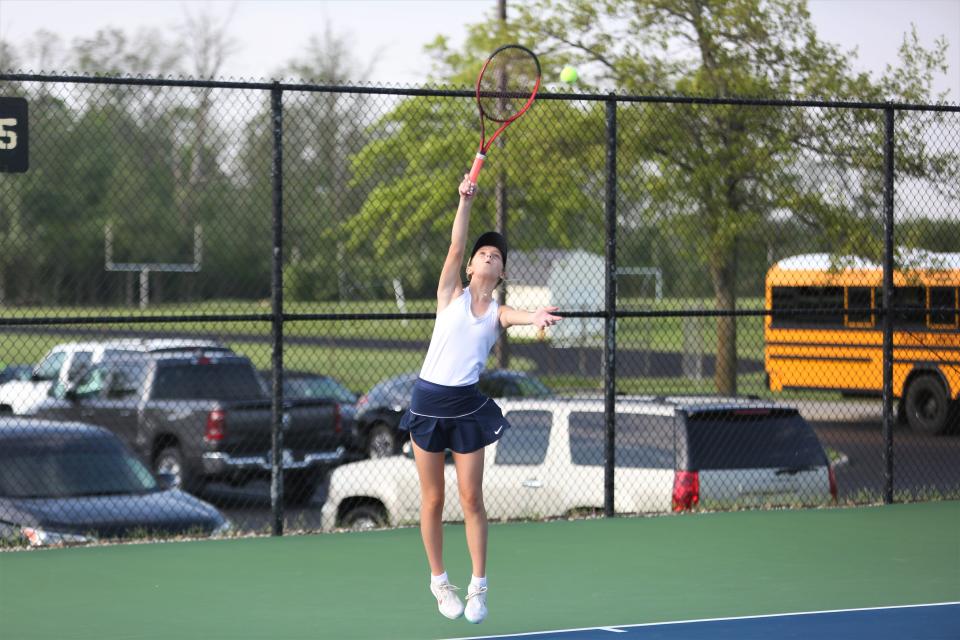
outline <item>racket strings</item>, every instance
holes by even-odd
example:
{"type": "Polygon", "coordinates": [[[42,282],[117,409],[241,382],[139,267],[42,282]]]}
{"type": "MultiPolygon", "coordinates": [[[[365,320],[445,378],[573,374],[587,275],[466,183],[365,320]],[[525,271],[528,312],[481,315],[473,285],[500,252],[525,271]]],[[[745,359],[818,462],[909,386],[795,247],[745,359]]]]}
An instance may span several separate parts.
{"type": "Polygon", "coordinates": [[[482,112],[485,117],[498,122],[505,122],[519,114],[527,104],[537,88],[540,75],[540,70],[536,59],[529,51],[516,47],[507,47],[499,51],[490,58],[479,80],[478,87],[478,101],[482,112]]]}

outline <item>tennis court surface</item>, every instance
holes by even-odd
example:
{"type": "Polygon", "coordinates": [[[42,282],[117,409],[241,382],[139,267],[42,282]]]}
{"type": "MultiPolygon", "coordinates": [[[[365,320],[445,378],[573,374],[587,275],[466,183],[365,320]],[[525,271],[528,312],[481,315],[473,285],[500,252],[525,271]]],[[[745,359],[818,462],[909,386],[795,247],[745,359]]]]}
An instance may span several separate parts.
{"type": "MultiPolygon", "coordinates": [[[[519,635],[532,638],[960,638],[960,502],[933,502],[868,508],[699,514],[673,517],[501,524],[490,527],[490,618],[480,626],[441,618],[427,589],[427,572],[417,529],[411,528],[375,532],[77,548],[0,554],[0,638],[279,638],[457,638],[519,635]]],[[[470,568],[461,525],[446,527],[447,568],[454,582],[465,588],[470,568]]]]}

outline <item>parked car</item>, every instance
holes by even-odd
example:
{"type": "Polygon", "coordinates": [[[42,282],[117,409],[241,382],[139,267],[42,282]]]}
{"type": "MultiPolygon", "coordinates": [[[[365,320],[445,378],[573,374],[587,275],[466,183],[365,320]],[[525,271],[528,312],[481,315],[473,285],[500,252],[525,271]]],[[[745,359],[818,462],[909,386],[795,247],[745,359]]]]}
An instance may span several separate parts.
{"type": "MultiPolygon", "coordinates": [[[[357,400],[356,394],[350,390],[338,380],[330,376],[306,371],[284,370],[283,374],[284,382],[283,389],[284,397],[300,399],[330,398],[344,404],[355,404],[357,400]]],[[[262,369],[259,373],[269,393],[272,380],[272,371],[262,369]]]]}
{"type": "MultiPolygon", "coordinates": [[[[83,421],[102,426],[119,435],[155,472],[173,474],[177,486],[192,493],[200,492],[208,482],[224,482],[239,485],[272,475],[272,402],[250,360],[238,354],[202,351],[130,355],[95,366],[75,384],[54,388],[54,396],[37,413],[46,418],[83,421]]],[[[284,489],[285,499],[295,504],[309,500],[329,466],[345,459],[349,437],[341,424],[339,404],[326,399],[286,400],[282,409],[284,489]]]]}
{"type": "Polygon", "coordinates": [[[33,370],[33,365],[6,365],[0,372],[0,385],[1,385],[13,380],[28,380],[32,374],[33,370]]]}
{"type": "MultiPolygon", "coordinates": [[[[358,400],[353,438],[353,447],[371,459],[399,454],[402,438],[397,427],[403,414],[409,406],[414,384],[418,377],[418,373],[405,373],[380,382],[358,400]]],[[[515,397],[536,398],[552,396],[552,391],[538,379],[523,372],[501,369],[483,370],[479,381],[480,389],[485,395],[495,398],[515,397]]]]}
{"type": "MultiPolygon", "coordinates": [[[[619,513],[657,513],[702,508],[727,508],[738,506],[822,504],[836,498],[835,476],[816,434],[795,408],[754,400],[713,398],[618,398],[616,416],[615,510],[619,513]]],[[[605,421],[602,398],[558,398],[501,401],[511,426],[499,441],[485,449],[484,493],[486,510],[491,519],[543,518],[602,511],[604,504],[605,421]]],[[[331,473],[321,526],[357,528],[414,523],[419,519],[419,478],[411,455],[347,463],[331,473]]],[[[443,518],[462,521],[455,471],[451,464],[445,476],[447,498],[443,518]]]]}
{"type": "Polygon", "coordinates": [[[170,486],[170,479],[157,479],[116,436],[105,429],[81,423],[51,422],[32,418],[0,417],[0,540],[26,542],[33,546],[79,543],[108,538],[119,538],[142,534],[221,534],[231,529],[228,520],[213,506],[170,486]]]}
{"type": "Polygon", "coordinates": [[[19,415],[32,415],[48,395],[55,384],[67,385],[75,382],[92,366],[106,360],[118,358],[130,353],[163,353],[201,348],[211,352],[231,353],[230,349],[215,341],[204,339],[178,339],[131,339],[96,342],[73,342],[60,344],[51,349],[33,369],[32,374],[25,379],[13,380],[0,385],[0,413],[11,413],[19,415]]]}
{"type": "MultiPolygon", "coordinates": [[[[327,399],[339,403],[342,428],[346,433],[353,433],[356,411],[357,395],[338,380],[330,376],[306,371],[284,370],[283,383],[283,398],[294,400],[327,399]]],[[[266,392],[271,394],[272,384],[272,372],[268,370],[260,370],[260,374],[265,386],[266,392]]]]}

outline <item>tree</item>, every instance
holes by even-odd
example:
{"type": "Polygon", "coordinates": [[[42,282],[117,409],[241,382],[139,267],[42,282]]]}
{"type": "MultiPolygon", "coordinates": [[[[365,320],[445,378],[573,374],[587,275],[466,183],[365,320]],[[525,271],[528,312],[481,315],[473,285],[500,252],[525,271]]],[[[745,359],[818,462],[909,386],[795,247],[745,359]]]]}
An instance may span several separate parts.
{"type": "Polygon", "coordinates": [[[13,72],[17,70],[20,64],[19,56],[11,44],[1,39],[0,40],[0,71],[9,72],[13,72]]]}
{"type": "MultiPolygon", "coordinates": [[[[285,268],[285,285],[292,300],[340,300],[355,293],[368,294],[355,276],[355,261],[345,259],[343,251],[344,235],[340,224],[358,210],[363,199],[363,186],[354,182],[351,159],[369,140],[367,131],[375,108],[368,95],[333,91],[298,91],[294,89],[285,91],[283,98],[285,268]]],[[[370,75],[376,57],[364,63],[352,56],[350,36],[337,33],[329,22],[321,33],[310,38],[301,56],[290,60],[277,72],[277,76],[323,85],[344,85],[362,82],[370,75]]],[[[259,117],[254,126],[260,130],[256,135],[261,149],[272,149],[271,131],[260,129],[258,121],[269,122],[269,111],[259,117]]]]}
{"type": "Polygon", "coordinates": [[[98,30],[92,37],[75,40],[70,53],[70,61],[77,72],[102,75],[145,76],[161,76],[181,70],[182,52],[178,43],[166,39],[160,29],[143,29],[132,35],[112,27],[98,30]]]}
{"type": "MultiPolygon", "coordinates": [[[[823,110],[660,103],[620,109],[621,208],[669,224],[692,260],[702,264],[711,281],[717,311],[735,313],[739,253],[769,234],[777,217],[791,215],[830,240],[834,251],[878,254],[882,247],[882,158],[883,124],[876,112],[864,110],[823,110]],[[832,178],[843,191],[830,194],[810,170],[832,178]]],[[[842,99],[846,100],[924,102],[930,100],[932,73],[945,70],[945,40],[929,51],[919,45],[915,32],[907,33],[900,51],[901,64],[876,80],[851,68],[851,54],[819,39],[802,0],[539,0],[521,6],[522,37],[538,43],[538,50],[551,52],[590,69],[597,85],[632,94],[722,97],[842,99]]],[[[897,130],[897,172],[901,175],[956,185],[957,164],[952,154],[931,153],[924,135],[940,121],[937,115],[925,114],[897,130]]],[[[723,394],[736,394],[736,323],[732,314],[718,318],[716,387],[723,394]]]]}
{"type": "MultiPolygon", "coordinates": [[[[23,189],[15,187],[16,182],[12,176],[0,176],[0,184],[3,188],[0,198],[0,305],[7,304],[7,274],[18,260],[23,251],[23,224],[20,197],[23,189]]],[[[19,62],[17,53],[9,43],[0,39],[0,70],[11,71],[17,68],[19,62]]],[[[5,93],[5,97],[22,97],[22,91],[7,87],[5,93]]]]}
{"type": "MultiPolygon", "coordinates": [[[[114,221],[128,242],[134,237],[140,254],[114,256],[120,259],[162,258],[175,248],[162,222],[171,210],[172,182],[170,178],[171,145],[168,112],[172,110],[159,88],[87,85],[63,98],[63,87],[45,83],[27,83],[18,88],[31,101],[31,171],[19,180],[11,180],[6,199],[10,205],[7,244],[17,243],[22,254],[29,248],[29,259],[23,259],[14,285],[21,300],[50,303],[88,303],[110,299],[103,270],[104,225],[114,221]]],[[[40,31],[25,47],[26,58],[47,69],[49,64],[89,74],[164,75],[178,68],[179,48],[154,31],[144,31],[133,41],[120,30],[106,29],[65,49],[57,37],[40,31]]],[[[17,259],[13,250],[3,262],[17,259]]]]}
{"type": "MultiPolygon", "coordinates": [[[[170,114],[171,130],[183,132],[171,142],[178,147],[171,155],[173,167],[177,229],[181,236],[192,237],[193,230],[204,213],[205,203],[211,203],[210,192],[215,192],[217,178],[221,173],[218,167],[218,152],[229,145],[229,139],[215,115],[217,105],[212,87],[199,87],[192,90],[195,99],[177,109],[172,109],[170,114]]],[[[194,78],[218,80],[224,64],[237,48],[237,44],[228,34],[228,27],[233,14],[233,9],[220,23],[208,12],[193,14],[188,12],[180,29],[182,47],[194,78]]],[[[195,293],[196,277],[189,277],[185,279],[188,300],[195,293]]]]}
{"type": "MultiPolygon", "coordinates": [[[[359,211],[344,223],[350,253],[367,262],[371,274],[401,274],[406,289],[422,296],[433,297],[457,202],[456,183],[470,167],[479,137],[478,111],[473,98],[416,96],[402,99],[370,127],[370,141],[353,159],[354,181],[363,185],[366,197],[359,211]]],[[[492,150],[480,183],[484,195],[474,203],[471,227],[495,229],[497,216],[495,190],[498,175],[510,186],[508,236],[513,249],[530,250],[543,247],[581,248],[603,252],[603,105],[595,102],[574,105],[554,100],[536,103],[525,116],[501,136],[507,143],[492,150]]],[[[453,50],[442,36],[426,47],[435,60],[428,82],[460,88],[473,85],[484,59],[499,45],[511,42],[533,45],[494,17],[492,22],[470,26],[463,50],[453,50]]]]}

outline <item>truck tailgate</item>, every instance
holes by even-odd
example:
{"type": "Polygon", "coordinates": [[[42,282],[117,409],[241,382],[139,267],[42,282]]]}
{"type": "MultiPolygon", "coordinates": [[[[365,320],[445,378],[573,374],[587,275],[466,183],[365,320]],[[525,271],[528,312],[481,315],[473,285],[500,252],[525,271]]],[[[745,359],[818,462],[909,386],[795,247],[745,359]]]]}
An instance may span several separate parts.
{"type": "MultiPolygon", "coordinates": [[[[284,408],[282,422],[283,449],[289,449],[295,455],[312,452],[334,449],[342,442],[338,406],[334,403],[321,400],[287,403],[284,408]]],[[[261,454],[272,449],[272,416],[270,400],[259,401],[224,403],[214,410],[221,412],[223,433],[222,448],[234,454],[261,454]]]]}

